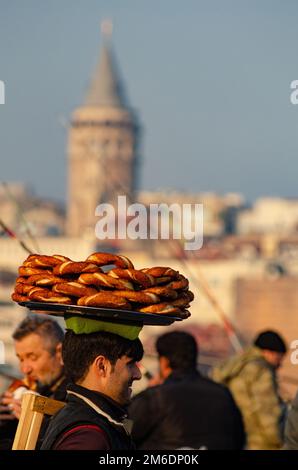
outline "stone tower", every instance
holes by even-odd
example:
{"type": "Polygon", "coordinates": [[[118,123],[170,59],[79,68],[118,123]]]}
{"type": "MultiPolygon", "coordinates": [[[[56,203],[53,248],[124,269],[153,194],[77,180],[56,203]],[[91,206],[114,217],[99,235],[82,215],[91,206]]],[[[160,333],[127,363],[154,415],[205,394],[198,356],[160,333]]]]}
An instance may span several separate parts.
{"type": "Polygon", "coordinates": [[[139,127],[136,115],[128,105],[115,61],[109,37],[104,34],[99,63],[92,80],[83,106],[75,110],[72,116],[69,133],[68,150],[68,185],[67,218],[67,235],[72,236],[81,236],[95,237],[95,226],[98,219],[95,215],[95,210],[99,203],[115,203],[118,195],[127,195],[128,202],[133,200],[136,187],[137,167],[139,156],[139,127]]]}

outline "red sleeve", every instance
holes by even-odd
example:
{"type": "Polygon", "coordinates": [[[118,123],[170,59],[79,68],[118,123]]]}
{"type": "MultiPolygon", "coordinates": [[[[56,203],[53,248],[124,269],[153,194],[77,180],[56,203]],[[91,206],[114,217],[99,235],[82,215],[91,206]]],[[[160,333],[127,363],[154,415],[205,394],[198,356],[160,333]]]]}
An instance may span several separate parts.
{"type": "Polygon", "coordinates": [[[60,437],[55,445],[54,444],[53,450],[110,450],[109,442],[105,432],[102,429],[95,425],[81,425],[69,430],[60,437]]]}

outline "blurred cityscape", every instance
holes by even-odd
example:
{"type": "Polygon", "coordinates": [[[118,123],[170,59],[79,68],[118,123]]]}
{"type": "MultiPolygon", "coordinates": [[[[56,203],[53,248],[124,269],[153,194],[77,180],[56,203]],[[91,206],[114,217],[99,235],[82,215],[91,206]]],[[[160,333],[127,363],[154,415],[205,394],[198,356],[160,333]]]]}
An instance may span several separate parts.
{"type": "MultiPolygon", "coordinates": [[[[21,182],[7,181],[0,186],[0,217],[3,224],[0,234],[0,338],[5,344],[5,364],[0,368],[9,375],[17,375],[17,364],[10,335],[25,313],[22,308],[12,302],[10,297],[17,274],[17,269],[27,255],[19,241],[23,241],[33,253],[62,254],[76,260],[83,260],[94,251],[110,251],[122,253],[131,258],[137,268],[152,266],[170,266],[180,271],[190,279],[190,287],[196,296],[191,311],[192,317],[180,325],[176,324],[170,328],[181,328],[192,332],[199,341],[201,353],[201,368],[207,368],[234,352],[230,331],[231,327],[242,344],[247,344],[258,331],[269,328],[276,330],[285,337],[289,346],[297,337],[295,319],[298,308],[298,200],[264,196],[249,204],[241,193],[219,194],[208,192],[189,193],[167,188],[157,191],[144,191],[139,186],[139,171],[141,163],[142,128],[139,117],[127,102],[124,83],[119,73],[113,52],[110,38],[106,37],[103,42],[99,63],[82,106],[74,110],[69,127],[67,155],[68,175],[68,194],[66,203],[62,204],[41,198],[21,182]],[[202,249],[192,252],[184,251],[178,240],[98,240],[95,236],[95,208],[100,202],[115,203],[117,195],[126,195],[130,201],[141,203],[147,207],[151,204],[203,204],[204,216],[204,242],[202,249]]],[[[290,360],[291,349],[279,376],[285,397],[291,397],[297,388],[295,367],[290,360]]],[[[145,367],[154,369],[152,340],[165,328],[147,327],[142,333],[148,359],[145,367]]]]}

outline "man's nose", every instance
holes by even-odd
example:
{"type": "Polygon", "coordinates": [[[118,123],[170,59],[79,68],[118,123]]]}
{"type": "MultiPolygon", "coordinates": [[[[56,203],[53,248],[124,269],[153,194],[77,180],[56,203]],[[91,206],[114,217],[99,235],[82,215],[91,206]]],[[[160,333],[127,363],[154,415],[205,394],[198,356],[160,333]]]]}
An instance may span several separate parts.
{"type": "Polygon", "coordinates": [[[32,372],[32,367],[30,363],[23,363],[21,368],[23,373],[27,375],[28,374],[32,372]]]}
{"type": "Polygon", "coordinates": [[[133,380],[140,380],[142,378],[142,374],[138,366],[136,365],[135,365],[133,377],[133,380]]]}

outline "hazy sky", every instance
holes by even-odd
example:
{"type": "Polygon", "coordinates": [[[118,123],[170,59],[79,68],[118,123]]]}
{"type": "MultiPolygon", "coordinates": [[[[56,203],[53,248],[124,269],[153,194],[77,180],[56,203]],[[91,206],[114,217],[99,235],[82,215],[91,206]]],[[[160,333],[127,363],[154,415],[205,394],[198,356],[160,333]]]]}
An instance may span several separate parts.
{"type": "Polygon", "coordinates": [[[81,104],[99,54],[100,43],[99,22],[106,17],[111,17],[114,23],[113,46],[132,106],[138,110],[144,129],[141,175],[141,187],[146,189],[175,188],[193,191],[241,192],[249,199],[264,195],[298,196],[298,107],[290,103],[290,82],[298,78],[298,0],[75,0],[0,0],[0,78],[6,85],[6,105],[0,105],[0,135],[1,181],[25,181],[33,186],[38,194],[63,199],[65,195],[66,167],[66,130],[62,123],[67,121],[75,107],[81,104]]]}

